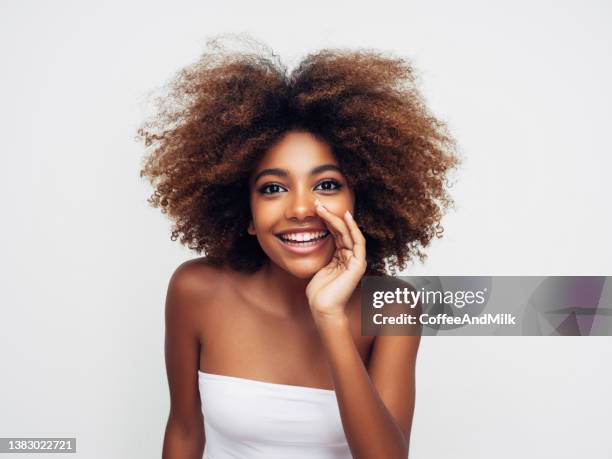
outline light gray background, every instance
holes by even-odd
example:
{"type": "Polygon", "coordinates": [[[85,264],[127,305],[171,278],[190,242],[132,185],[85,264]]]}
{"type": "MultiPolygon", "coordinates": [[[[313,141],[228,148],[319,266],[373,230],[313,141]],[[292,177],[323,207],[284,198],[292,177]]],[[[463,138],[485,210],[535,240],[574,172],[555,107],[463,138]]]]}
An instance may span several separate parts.
{"type": "MultiPolygon", "coordinates": [[[[445,219],[446,236],[433,244],[427,264],[411,267],[405,274],[456,275],[612,275],[610,198],[612,95],[610,4],[602,1],[378,2],[335,1],[287,2],[80,2],[4,1],[0,7],[0,99],[2,191],[2,313],[0,323],[0,436],[78,436],[78,458],[158,458],[169,406],[163,357],[163,302],[169,277],[179,263],[196,255],[169,239],[170,222],[144,202],[151,189],[137,177],[143,150],[132,138],[146,111],[146,93],[169,79],[181,67],[198,59],[207,38],[219,33],[246,32],[270,45],[291,66],[306,53],[324,47],[372,47],[412,58],[421,75],[421,87],[433,112],[447,122],[459,141],[465,161],[452,190],[458,208],[445,219]]],[[[417,402],[412,435],[411,458],[610,458],[610,437],[612,338],[424,338],[418,358],[417,402]]]]}

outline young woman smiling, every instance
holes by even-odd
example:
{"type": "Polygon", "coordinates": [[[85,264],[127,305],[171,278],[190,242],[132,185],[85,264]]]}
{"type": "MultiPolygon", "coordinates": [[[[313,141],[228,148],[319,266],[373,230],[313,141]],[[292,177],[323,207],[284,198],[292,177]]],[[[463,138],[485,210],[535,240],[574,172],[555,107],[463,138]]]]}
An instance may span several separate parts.
{"type": "Polygon", "coordinates": [[[157,115],[139,131],[146,145],[153,148],[142,170],[156,188],[150,200],[176,221],[172,236],[205,256],[184,262],[171,277],[166,300],[166,361],[171,405],[163,446],[163,458],[267,458],[407,458],[415,399],[415,367],[419,337],[389,336],[360,336],[360,281],[364,274],[384,275],[387,269],[403,269],[440,231],[439,219],[450,202],[444,188],[446,173],[458,162],[443,124],[429,114],[413,84],[412,70],[406,61],[375,53],[324,50],[308,56],[290,75],[271,53],[229,53],[217,47],[177,76],[157,115]]]}

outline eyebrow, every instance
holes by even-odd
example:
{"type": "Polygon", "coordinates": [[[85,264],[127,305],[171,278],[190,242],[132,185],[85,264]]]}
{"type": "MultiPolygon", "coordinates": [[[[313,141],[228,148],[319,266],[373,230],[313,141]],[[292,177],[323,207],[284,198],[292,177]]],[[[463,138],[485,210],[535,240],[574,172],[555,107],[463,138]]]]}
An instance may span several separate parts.
{"type": "MultiPolygon", "coordinates": [[[[284,177],[289,177],[289,171],[285,169],[277,168],[269,168],[261,171],[257,174],[253,180],[253,183],[257,182],[257,180],[263,176],[270,175],[284,177]]],[[[310,176],[316,175],[322,172],[331,170],[341,173],[340,168],[332,164],[326,164],[315,167],[310,172],[310,176]]]]}

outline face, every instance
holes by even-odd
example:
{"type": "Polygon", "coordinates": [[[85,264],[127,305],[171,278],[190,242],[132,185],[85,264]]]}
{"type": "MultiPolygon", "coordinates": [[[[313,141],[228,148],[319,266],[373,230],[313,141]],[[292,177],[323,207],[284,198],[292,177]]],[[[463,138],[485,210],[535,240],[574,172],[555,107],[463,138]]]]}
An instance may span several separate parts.
{"type": "Polygon", "coordinates": [[[279,142],[266,152],[252,173],[250,179],[250,204],[253,218],[248,227],[248,233],[257,237],[260,245],[272,262],[298,278],[306,279],[311,277],[331,260],[335,249],[334,241],[325,224],[315,211],[315,199],[319,200],[332,212],[341,217],[347,210],[354,213],[354,195],[341,171],[329,145],[308,133],[292,131],[284,135],[279,142]]]}

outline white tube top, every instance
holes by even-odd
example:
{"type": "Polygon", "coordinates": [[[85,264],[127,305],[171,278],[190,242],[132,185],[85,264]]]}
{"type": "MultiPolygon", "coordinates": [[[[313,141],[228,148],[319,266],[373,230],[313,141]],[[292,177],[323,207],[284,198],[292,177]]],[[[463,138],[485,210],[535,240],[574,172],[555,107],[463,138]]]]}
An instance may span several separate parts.
{"type": "Polygon", "coordinates": [[[272,383],[236,377],[199,372],[199,387],[203,413],[206,442],[203,459],[351,459],[352,457],[342,426],[337,400],[333,390],[272,383]]]}

